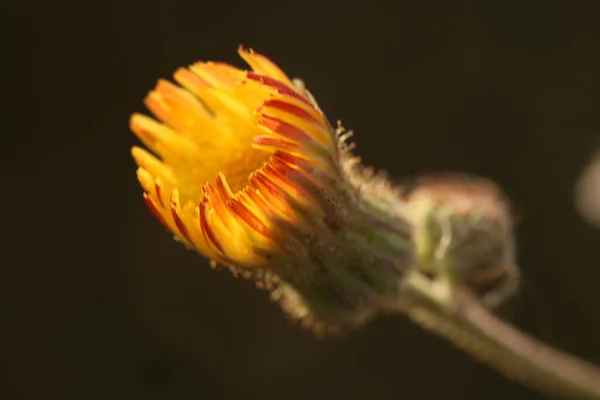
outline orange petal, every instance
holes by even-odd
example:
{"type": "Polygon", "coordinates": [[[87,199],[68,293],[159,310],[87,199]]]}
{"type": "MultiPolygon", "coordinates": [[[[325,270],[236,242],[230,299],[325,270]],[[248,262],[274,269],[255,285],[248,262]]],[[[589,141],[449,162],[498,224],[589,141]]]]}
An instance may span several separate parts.
{"type": "Polygon", "coordinates": [[[253,71],[270,76],[280,81],[289,86],[293,86],[293,84],[284,72],[274,63],[266,57],[258,53],[251,49],[247,50],[242,46],[240,45],[238,49],[238,53],[248,64],[253,70],[253,71]]]}
{"type": "Polygon", "coordinates": [[[310,103],[310,101],[298,93],[293,89],[281,82],[275,79],[265,75],[259,74],[252,72],[247,72],[246,76],[249,79],[260,83],[274,90],[278,93],[289,96],[302,102],[311,107],[315,107],[310,103]]]}
{"type": "Polygon", "coordinates": [[[223,249],[220,243],[216,237],[210,226],[207,219],[208,197],[205,195],[201,201],[199,207],[199,218],[200,226],[206,242],[213,245],[218,251],[218,255],[224,255],[223,249]]]}
{"type": "Polygon", "coordinates": [[[283,136],[294,141],[311,142],[313,141],[313,138],[307,133],[301,129],[281,119],[277,118],[267,115],[262,115],[257,123],[272,132],[283,136]]]}
{"type": "Polygon", "coordinates": [[[272,230],[265,225],[261,220],[240,201],[235,199],[231,199],[229,204],[231,209],[235,213],[248,225],[253,229],[268,238],[273,239],[274,237],[272,230]]]}
{"type": "Polygon", "coordinates": [[[171,193],[170,206],[171,215],[176,226],[180,234],[185,240],[191,244],[192,242],[188,232],[187,228],[182,220],[179,215],[180,208],[178,191],[176,189],[171,193]]]}

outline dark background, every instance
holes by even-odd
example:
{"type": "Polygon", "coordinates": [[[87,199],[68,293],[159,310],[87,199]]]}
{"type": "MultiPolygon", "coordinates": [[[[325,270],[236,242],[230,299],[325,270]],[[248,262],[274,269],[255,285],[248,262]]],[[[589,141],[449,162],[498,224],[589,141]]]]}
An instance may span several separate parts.
{"type": "Polygon", "coordinates": [[[372,1],[183,1],[149,0],[86,2],[73,0],[42,3],[20,1],[3,5],[3,97],[8,104],[2,136],[1,179],[4,229],[0,275],[1,357],[0,398],[34,399],[58,396],[64,399],[338,399],[534,399],[542,397],[505,379],[402,318],[380,318],[349,338],[319,340],[287,321],[277,306],[251,284],[211,270],[204,259],[176,244],[145,208],[128,148],[137,142],[128,129],[129,114],[143,109],[142,99],[155,81],[196,60],[222,60],[242,66],[235,52],[241,43],[275,59],[290,75],[303,77],[331,120],[340,119],[357,133],[358,151],[368,163],[387,170],[396,178],[432,170],[462,170],[493,178],[508,192],[524,218],[518,230],[519,260],[527,281],[515,308],[515,321],[522,328],[555,345],[600,364],[600,232],[583,223],[574,210],[572,196],[574,181],[600,141],[600,4],[596,1],[372,1]]]}

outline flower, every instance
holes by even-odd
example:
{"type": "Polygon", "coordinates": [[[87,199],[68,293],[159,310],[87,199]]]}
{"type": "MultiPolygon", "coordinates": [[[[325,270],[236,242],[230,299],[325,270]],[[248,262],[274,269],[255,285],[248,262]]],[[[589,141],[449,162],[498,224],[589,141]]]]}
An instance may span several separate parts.
{"type": "Polygon", "coordinates": [[[301,219],[287,203],[286,197],[293,197],[308,206],[316,203],[299,180],[315,180],[314,170],[335,174],[336,139],[321,111],[276,65],[263,56],[240,47],[239,54],[253,68],[250,73],[223,63],[199,62],[187,68],[180,68],[173,76],[182,88],[161,79],[145,100],[146,105],[161,122],[136,113],[131,117],[131,129],[145,145],[161,157],[162,161],[142,148],[134,147],[132,153],[138,167],[138,178],[145,191],[144,199],[156,217],[184,243],[211,259],[224,264],[247,267],[261,266],[267,263],[265,256],[281,250],[274,231],[274,222],[277,218],[297,223],[301,219]]]}
{"type": "Polygon", "coordinates": [[[310,94],[301,83],[293,83],[279,67],[262,55],[240,47],[239,54],[253,70],[244,71],[223,63],[199,62],[175,72],[174,77],[180,86],[161,80],[145,99],[146,105],[160,122],[139,114],[132,115],[130,127],[143,143],[160,158],[139,147],[132,148],[132,154],[139,168],[137,174],[144,191],[144,199],[152,212],[183,243],[217,263],[257,280],[258,284],[272,290],[272,294],[291,315],[319,332],[359,324],[380,310],[383,299],[396,296],[399,280],[413,256],[409,233],[397,205],[397,194],[386,181],[361,168],[345,141],[351,135],[340,128],[334,130],[310,94]]]}
{"type": "Polygon", "coordinates": [[[139,114],[131,116],[131,129],[160,159],[138,146],[132,149],[147,206],[180,241],[215,261],[247,272],[268,288],[289,314],[320,334],[360,325],[379,312],[404,312],[420,324],[447,337],[465,349],[515,376],[512,365],[526,365],[526,381],[552,393],[557,389],[569,396],[579,394],[597,398],[599,370],[543,346],[498,321],[474,300],[474,292],[489,306],[497,305],[515,288],[509,284],[518,278],[508,206],[498,188],[489,182],[454,175],[423,180],[411,191],[398,192],[383,178],[360,166],[359,159],[351,157],[343,129],[333,130],[309,93],[291,81],[271,60],[240,47],[239,53],[253,69],[250,73],[222,63],[197,63],[174,74],[181,88],[162,79],[146,99],[146,105],[161,122],[139,114]],[[551,365],[566,365],[567,369],[547,369],[548,360],[555,360],[551,365]]]}

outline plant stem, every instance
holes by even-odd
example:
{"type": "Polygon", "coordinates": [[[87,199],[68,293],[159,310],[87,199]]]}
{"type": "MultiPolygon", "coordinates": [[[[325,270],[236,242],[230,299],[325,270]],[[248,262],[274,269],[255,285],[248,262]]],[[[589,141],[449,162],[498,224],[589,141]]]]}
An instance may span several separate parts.
{"type": "Polygon", "coordinates": [[[531,337],[495,316],[487,309],[467,290],[461,287],[453,287],[445,291],[437,290],[422,277],[407,280],[410,297],[408,302],[398,307],[412,319],[425,328],[443,336],[476,358],[501,372],[506,376],[555,397],[596,400],[600,399],[600,368],[557,349],[551,347],[531,337]]]}

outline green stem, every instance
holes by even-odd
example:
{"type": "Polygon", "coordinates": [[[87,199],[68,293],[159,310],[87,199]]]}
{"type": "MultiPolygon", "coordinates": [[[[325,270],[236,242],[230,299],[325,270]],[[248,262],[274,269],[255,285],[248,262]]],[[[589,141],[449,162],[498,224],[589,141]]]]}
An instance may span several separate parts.
{"type": "Polygon", "coordinates": [[[446,338],[481,361],[498,370],[506,376],[554,397],[561,397],[571,399],[600,399],[600,369],[592,364],[544,344],[496,317],[475,299],[469,291],[460,287],[446,287],[450,290],[439,290],[443,285],[431,283],[416,274],[407,281],[407,288],[411,294],[408,303],[398,307],[412,319],[424,327],[446,338]]]}

